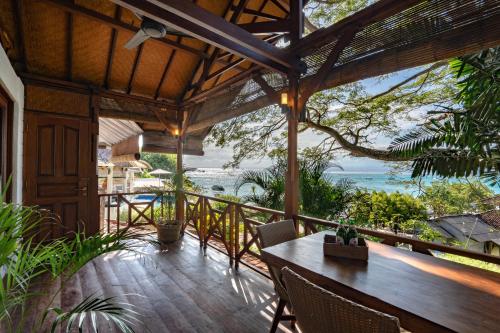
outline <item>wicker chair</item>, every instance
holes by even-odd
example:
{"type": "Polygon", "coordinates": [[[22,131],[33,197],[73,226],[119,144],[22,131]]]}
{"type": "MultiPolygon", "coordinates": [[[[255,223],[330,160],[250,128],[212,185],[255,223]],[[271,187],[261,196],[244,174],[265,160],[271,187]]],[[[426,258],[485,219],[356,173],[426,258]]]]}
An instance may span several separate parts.
{"type": "Polygon", "coordinates": [[[398,318],[376,311],[348,300],[332,293],[310,282],[286,267],[282,271],[282,275],[285,285],[296,315],[298,324],[303,333],[315,333],[332,332],[351,333],[368,332],[391,333],[400,333],[400,327],[398,318]]]}
{"type": "MultiPolygon", "coordinates": [[[[257,227],[257,233],[261,247],[264,248],[279,244],[297,238],[293,220],[283,220],[285,221],[276,222],[267,224],[257,227]]],[[[275,290],[279,297],[279,300],[270,331],[272,333],[276,332],[279,322],[283,320],[290,320],[293,329],[295,325],[295,315],[283,315],[284,309],[287,305],[290,311],[291,309],[288,295],[281,279],[281,272],[278,268],[268,265],[269,271],[274,284],[275,290]]]]}

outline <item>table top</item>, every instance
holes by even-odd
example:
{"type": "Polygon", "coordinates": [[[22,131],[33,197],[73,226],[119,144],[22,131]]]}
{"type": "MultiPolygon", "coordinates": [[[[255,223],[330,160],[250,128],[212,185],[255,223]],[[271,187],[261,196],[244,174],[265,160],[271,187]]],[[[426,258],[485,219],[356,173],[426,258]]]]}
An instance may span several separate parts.
{"type": "Polygon", "coordinates": [[[464,265],[427,255],[368,241],[369,257],[367,262],[363,261],[323,256],[323,239],[326,231],[266,248],[262,250],[262,259],[270,265],[281,267],[287,266],[317,285],[366,306],[399,317],[402,327],[415,332],[500,332],[500,274],[464,265]]]}

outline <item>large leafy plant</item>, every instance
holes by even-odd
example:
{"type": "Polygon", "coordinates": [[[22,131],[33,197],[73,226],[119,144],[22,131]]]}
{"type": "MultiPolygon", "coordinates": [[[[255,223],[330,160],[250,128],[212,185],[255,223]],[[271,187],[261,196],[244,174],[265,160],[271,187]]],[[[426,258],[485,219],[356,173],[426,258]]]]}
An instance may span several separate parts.
{"type": "Polygon", "coordinates": [[[57,223],[57,218],[39,209],[4,202],[3,195],[0,195],[0,332],[20,332],[29,331],[38,332],[49,328],[53,333],[60,325],[67,333],[77,327],[80,332],[89,323],[96,333],[103,323],[114,326],[123,332],[133,332],[134,325],[138,323],[137,314],[129,304],[118,302],[115,298],[96,295],[88,297],[71,309],[63,309],[53,306],[53,302],[64,287],[66,282],[88,262],[103,254],[120,250],[135,251],[146,242],[152,241],[129,230],[122,230],[113,234],[101,234],[85,237],[77,233],[73,239],[62,239],[40,242],[38,231],[42,223],[57,223]],[[51,300],[44,311],[36,314],[27,306],[34,297],[44,297],[51,300]],[[40,285],[43,281],[54,281],[60,279],[60,286],[54,293],[48,294],[43,290],[51,290],[40,285]]]}
{"type": "Polygon", "coordinates": [[[473,175],[478,175],[486,179],[490,184],[500,186],[500,48],[485,50],[478,54],[468,56],[453,60],[451,64],[459,80],[460,93],[457,97],[456,107],[432,112],[438,115],[423,126],[395,140],[391,145],[390,149],[401,156],[413,158],[413,177],[434,174],[445,177],[465,177],[473,175]]]}

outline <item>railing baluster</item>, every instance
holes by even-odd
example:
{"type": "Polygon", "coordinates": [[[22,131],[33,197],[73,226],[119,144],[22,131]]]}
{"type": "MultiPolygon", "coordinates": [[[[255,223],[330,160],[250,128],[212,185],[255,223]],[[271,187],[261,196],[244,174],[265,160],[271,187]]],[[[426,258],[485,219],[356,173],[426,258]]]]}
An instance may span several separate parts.
{"type": "Polygon", "coordinates": [[[234,265],[233,264],[234,256],[234,215],[235,209],[234,204],[230,204],[228,205],[229,213],[229,246],[230,266],[234,265]]]}
{"type": "Polygon", "coordinates": [[[117,220],[116,218],[117,226],[117,232],[121,231],[120,230],[120,220],[121,198],[121,194],[118,194],[117,199],[117,220]]]}
{"type": "Polygon", "coordinates": [[[235,213],[234,218],[235,236],[235,268],[237,271],[239,267],[240,257],[239,250],[240,252],[240,214],[241,206],[235,204],[235,213]]]}
{"type": "Polygon", "coordinates": [[[110,224],[111,208],[112,196],[108,195],[110,196],[107,196],[107,200],[108,204],[107,209],[107,233],[110,233],[110,224]]]}

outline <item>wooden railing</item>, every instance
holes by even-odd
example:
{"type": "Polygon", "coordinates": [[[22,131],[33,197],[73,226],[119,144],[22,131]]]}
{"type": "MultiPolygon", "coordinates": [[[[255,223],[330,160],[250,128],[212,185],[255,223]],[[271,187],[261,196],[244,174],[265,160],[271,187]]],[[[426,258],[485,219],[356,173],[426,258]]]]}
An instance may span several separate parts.
{"type": "Polygon", "coordinates": [[[100,202],[100,209],[101,227],[104,231],[109,232],[123,228],[136,227],[150,225],[155,226],[155,210],[161,216],[166,216],[170,218],[174,214],[172,201],[164,199],[167,196],[173,196],[175,192],[165,191],[162,196],[151,192],[116,193],[108,194],[98,194],[100,202]],[[153,199],[137,201],[133,201],[137,195],[150,195],[153,199]],[[158,203],[158,207],[154,206],[158,203]]]}
{"type": "MultiPolygon", "coordinates": [[[[219,198],[207,196],[195,193],[183,192],[185,218],[182,230],[198,238],[200,242],[200,246],[206,249],[209,245],[227,254],[229,258],[229,264],[238,268],[241,262],[253,268],[264,267],[259,261],[261,247],[259,243],[256,231],[256,227],[263,224],[275,222],[284,219],[284,212],[235,202],[219,198]]],[[[357,227],[358,232],[362,235],[368,236],[387,245],[403,247],[409,250],[433,256],[433,251],[457,255],[500,265],[500,257],[430,242],[382,231],[357,227]]],[[[117,196],[118,201],[126,204],[126,207],[118,207],[118,210],[128,209],[128,218],[125,222],[118,219],[117,226],[134,226],[154,223],[152,215],[148,215],[148,207],[154,206],[154,199],[149,203],[134,203],[127,199],[128,194],[108,194],[100,195],[102,201],[104,197],[109,201],[111,196],[117,196]],[[130,212],[136,212],[135,216],[130,212]]],[[[298,236],[304,236],[323,230],[337,227],[339,223],[300,215],[294,218],[298,236]]],[[[104,222],[109,227],[110,221],[109,206],[103,207],[108,210],[107,218],[104,222]]],[[[172,213],[172,208],[168,207],[168,212],[172,213]]],[[[173,191],[168,194],[173,195],[173,191]]]]}

